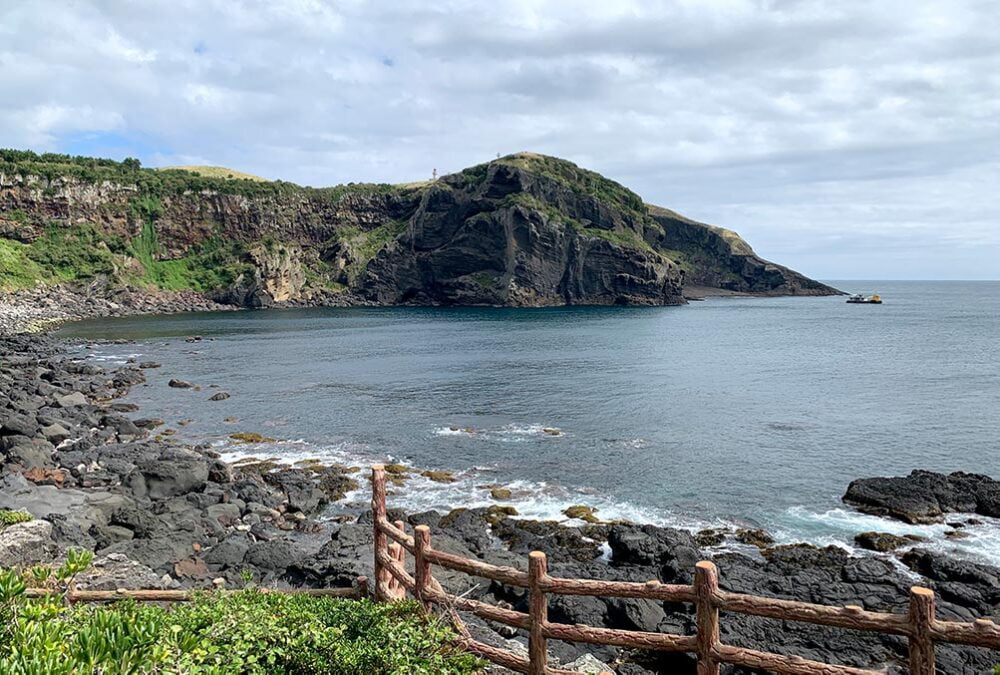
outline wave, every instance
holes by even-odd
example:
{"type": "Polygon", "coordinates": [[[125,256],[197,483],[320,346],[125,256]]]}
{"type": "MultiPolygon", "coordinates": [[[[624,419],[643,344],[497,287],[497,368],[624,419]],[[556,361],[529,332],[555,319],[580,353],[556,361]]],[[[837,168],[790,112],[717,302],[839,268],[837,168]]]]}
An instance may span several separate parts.
{"type": "MultiPolygon", "coordinates": [[[[487,464],[449,472],[454,482],[438,482],[419,474],[425,467],[413,468],[402,489],[391,490],[390,505],[414,513],[433,510],[445,513],[456,508],[483,508],[499,505],[513,506],[521,519],[556,521],[578,526],[583,522],[566,517],[564,511],[573,505],[591,506],[602,521],[622,520],[695,532],[716,527],[732,532],[748,523],[722,518],[707,518],[619,500],[592,488],[574,487],[555,482],[509,479],[501,468],[487,464]],[[510,490],[510,499],[495,499],[490,492],[496,486],[510,490]]],[[[950,514],[949,522],[974,520],[960,529],[962,538],[956,540],[945,535],[956,530],[946,524],[914,525],[840,508],[818,511],[805,506],[796,506],[761,522],[778,544],[806,543],[821,546],[837,546],[854,555],[877,556],[889,559],[903,572],[912,574],[895,556],[859,549],[854,543],[854,535],[870,530],[898,535],[915,535],[926,539],[901,548],[923,548],[993,565],[1000,565],[1000,520],[967,514],[950,514]]],[[[361,469],[356,476],[362,485],[337,505],[350,511],[367,509],[366,467],[378,463],[409,463],[407,458],[379,452],[365,443],[345,441],[317,446],[302,439],[253,444],[235,444],[224,438],[212,444],[228,462],[255,457],[290,466],[309,460],[361,469]]],[[[546,433],[541,425],[510,425],[498,429],[474,430],[458,427],[438,427],[432,433],[445,437],[518,437],[546,433]]],[[[728,539],[711,550],[732,551],[759,557],[758,549],[728,539]]]]}
{"type": "Polygon", "coordinates": [[[537,438],[547,438],[556,439],[568,436],[567,432],[555,426],[539,424],[510,424],[497,428],[481,428],[472,426],[452,425],[437,427],[433,429],[432,433],[437,436],[507,443],[517,443],[524,442],[537,438]]]}
{"type": "Polygon", "coordinates": [[[1000,520],[969,513],[950,513],[945,523],[925,524],[913,524],[839,508],[822,511],[815,511],[802,506],[788,508],[779,524],[777,533],[782,540],[796,539],[820,545],[833,544],[856,550],[853,544],[854,535],[870,531],[882,532],[900,536],[912,535],[925,539],[900,547],[902,551],[914,548],[922,548],[993,565],[1000,565],[1000,520]],[[950,527],[947,522],[962,523],[962,528],[950,527]],[[953,538],[955,532],[961,532],[960,538],[953,538]]]}

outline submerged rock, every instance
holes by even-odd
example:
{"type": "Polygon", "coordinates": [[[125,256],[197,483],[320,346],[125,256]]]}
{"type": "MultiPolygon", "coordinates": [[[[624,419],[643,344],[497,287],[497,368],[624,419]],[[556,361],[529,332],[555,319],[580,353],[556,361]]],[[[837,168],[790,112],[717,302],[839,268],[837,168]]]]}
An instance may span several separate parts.
{"type": "Polygon", "coordinates": [[[450,471],[438,470],[427,470],[420,473],[420,475],[429,479],[432,481],[442,483],[452,483],[457,480],[450,471]]]}
{"type": "Polygon", "coordinates": [[[915,535],[901,536],[888,533],[870,531],[861,533],[854,537],[855,544],[864,549],[879,552],[887,552],[925,540],[924,538],[915,535]]]}
{"type": "Polygon", "coordinates": [[[230,439],[238,442],[251,444],[268,443],[272,443],[276,440],[255,432],[238,432],[229,435],[230,439]]]}
{"type": "Polygon", "coordinates": [[[774,539],[770,534],[763,530],[758,528],[739,528],[735,534],[735,538],[742,543],[760,548],[766,548],[774,543],[774,539]]]}
{"type": "Polygon", "coordinates": [[[596,523],[600,522],[594,513],[598,510],[593,507],[582,505],[574,505],[564,509],[563,514],[568,518],[582,520],[589,523],[596,523]]]}
{"type": "Polygon", "coordinates": [[[498,487],[494,487],[490,489],[490,495],[492,499],[499,500],[506,500],[511,499],[512,495],[512,491],[507,488],[498,487]]]}

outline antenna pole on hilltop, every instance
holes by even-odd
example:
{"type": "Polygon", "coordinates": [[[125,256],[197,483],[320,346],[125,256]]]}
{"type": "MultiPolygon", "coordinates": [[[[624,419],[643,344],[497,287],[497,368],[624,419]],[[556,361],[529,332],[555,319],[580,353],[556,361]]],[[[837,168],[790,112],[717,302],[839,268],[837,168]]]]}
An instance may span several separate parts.
{"type": "Polygon", "coordinates": [[[435,167],[432,172],[432,178],[433,180],[437,180],[437,170],[435,167]]]}

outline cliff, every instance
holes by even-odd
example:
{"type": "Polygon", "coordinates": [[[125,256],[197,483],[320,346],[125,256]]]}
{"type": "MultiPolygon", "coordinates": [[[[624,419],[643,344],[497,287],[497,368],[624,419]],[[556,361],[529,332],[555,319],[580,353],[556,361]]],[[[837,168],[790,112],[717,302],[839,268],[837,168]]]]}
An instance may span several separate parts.
{"type": "Polygon", "coordinates": [[[668,210],[650,206],[621,185],[564,160],[522,152],[425,183],[408,185],[358,184],[316,189],[283,182],[220,177],[217,172],[142,169],[134,159],[125,162],[0,150],[0,288],[15,289],[38,284],[70,284],[104,277],[114,286],[196,291],[219,301],[246,306],[292,303],[331,304],[445,304],[534,306],[573,304],[682,304],[684,283],[741,292],[772,294],[825,294],[837,291],[760,258],[734,233],[692,221],[668,210]]]}

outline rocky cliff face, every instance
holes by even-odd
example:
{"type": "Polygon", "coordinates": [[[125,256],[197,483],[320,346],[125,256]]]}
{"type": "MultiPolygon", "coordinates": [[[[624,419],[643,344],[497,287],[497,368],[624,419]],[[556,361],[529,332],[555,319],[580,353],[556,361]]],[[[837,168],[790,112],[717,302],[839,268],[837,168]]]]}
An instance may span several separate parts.
{"type": "Polygon", "coordinates": [[[741,293],[776,295],[829,295],[834,289],[785,267],[760,258],[739,235],[730,230],[697,222],[662,207],[650,206],[649,213],[662,228],[663,235],[658,242],[665,253],[679,262],[686,273],[687,285],[703,288],[714,288],[741,293]]]}
{"type": "Polygon", "coordinates": [[[830,293],[834,290],[759,258],[733,233],[691,221],[664,209],[648,206],[624,187],[563,160],[527,153],[509,156],[422,185],[352,185],[326,189],[302,188],[291,184],[209,179],[183,171],[128,170],[104,159],[85,166],[79,158],[52,159],[2,150],[0,160],[0,262],[0,287],[81,281],[102,275],[121,285],[197,291],[226,302],[255,307],[286,303],[454,304],[532,306],[575,304],[681,304],[685,283],[751,293],[830,293]]]}
{"type": "Polygon", "coordinates": [[[362,294],[374,301],[393,305],[402,302],[531,306],[574,304],[676,304],[682,301],[683,276],[678,265],[652,248],[644,239],[646,223],[618,205],[575,191],[571,185],[512,164],[496,162],[476,171],[446,177],[425,191],[418,207],[399,236],[376,256],[359,281],[362,294]]]}

